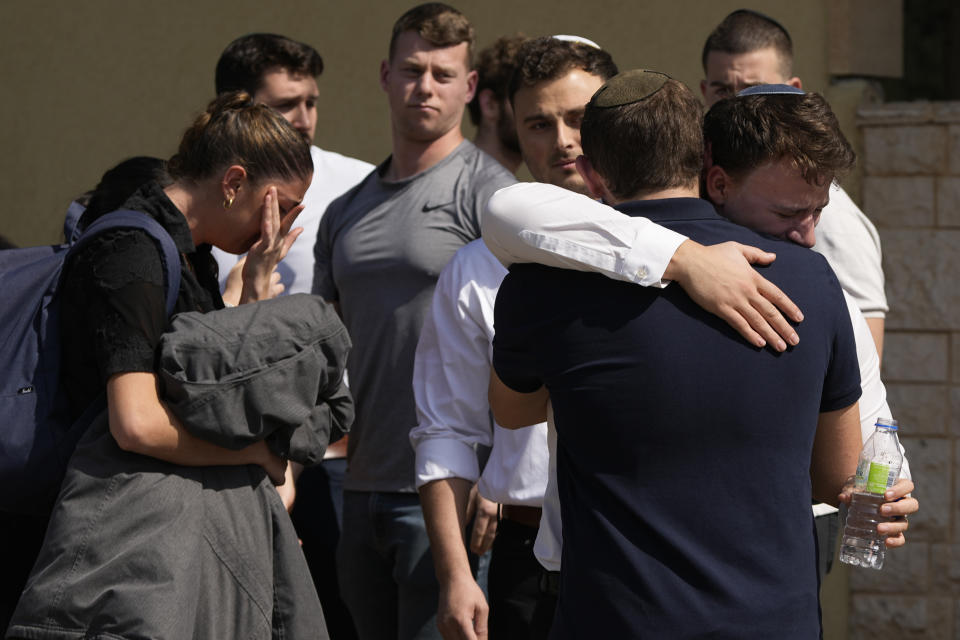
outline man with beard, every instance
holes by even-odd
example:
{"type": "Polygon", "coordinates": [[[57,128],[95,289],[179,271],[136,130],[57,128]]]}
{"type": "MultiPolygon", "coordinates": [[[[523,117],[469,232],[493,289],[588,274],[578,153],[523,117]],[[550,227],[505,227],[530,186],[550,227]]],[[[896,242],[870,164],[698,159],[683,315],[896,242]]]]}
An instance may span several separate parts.
{"type": "MultiPolygon", "coordinates": [[[[508,83],[516,67],[518,50],[526,38],[521,35],[499,37],[492,45],[478,52],[475,68],[477,72],[477,88],[473,98],[467,107],[469,117],[476,130],[473,142],[475,146],[494,158],[510,172],[516,174],[522,162],[512,107],[507,95],[508,83]]],[[[477,581],[485,588],[488,575],[491,545],[496,534],[499,510],[499,504],[482,497],[474,486],[470,493],[467,509],[468,520],[473,519],[470,548],[478,558],[477,581]]],[[[480,451],[480,457],[485,458],[485,451],[480,451]]]]}
{"type": "Polygon", "coordinates": [[[476,69],[478,76],[476,92],[473,99],[468,105],[468,113],[476,132],[473,142],[478,148],[492,156],[512,173],[516,173],[522,162],[512,108],[507,95],[508,84],[516,66],[518,50],[525,39],[522,35],[500,37],[490,46],[480,51],[477,56],[476,69]]]}

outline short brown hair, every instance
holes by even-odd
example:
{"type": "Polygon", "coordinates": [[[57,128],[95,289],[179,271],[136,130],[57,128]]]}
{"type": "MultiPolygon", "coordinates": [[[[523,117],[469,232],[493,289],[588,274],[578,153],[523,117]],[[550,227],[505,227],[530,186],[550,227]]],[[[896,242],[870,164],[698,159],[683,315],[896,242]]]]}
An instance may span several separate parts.
{"type": "Polygon", "coordinates": [[[855,162],[855,153],[840,129],[837,119],[826,100],[817,93],[800,94],[758,94],[725,99],[715,104],[706,115],[704,121],[704,134],[712,162],[722,168],[733,177],[740,178],[759,166],[785,158],[792,160],[801,171],[805,180],[813,184],[828,176],[840,176],[851,169],[855,162]]]}
{"type": "Polygon", "coordinates": [[[252,33],[235,39],[225,48],[218,61],[215,72],[215,85],[217,94],[235,91],[245,91],[251,95],[257,92],[263,85],[263,77],[267,72],[276,68],[284,69],[291,74],[301,74],[316,78],[323,72],[323,59],[313,47],[280,35],[265,33],[252,33]]]}
{"type": "Polygon", "coordinates": [[[173,179],[202,180],[234,164],[244,167],[251,182],[273,178],[286,180],[305,179],[312,175],[313,167],[309,145],[300,133],[286,120],[270,107],[255,103],[247,92],[229,92],[216,98],[184,134],[177,152],[168,162],[167,171],[173,179]]]}
{"type": "Polygon", "coordinates": [[[550,36],[545,36],[530,39],[523,43],[517,55],[518,63],[509,84],[508,95],[512,102],[517,91],[522,88],[534,86],[542,82],[559,79],[575,69],[582,70],[605,81],[616,75],[618,70],[610,54],[602,49],[580,42],[560,39],[550,36]]]}
{"type": "Polygon", "coordinates": [[[518,52],[526,38],[521,34],[499,37],[493,44],[479,52],[475,67],[478,74],[477,86],[474,97],[468,105],[468,109],[471,121],[475,126],[479,126],[481,118],[481,111],[479,101],[479,95],[482,90],[487,89],[491,90],[498,101],[503,102],[507,96],[508,85],[518,61],[518,52]]]}
{"type": "Polygon", "coordinates": [[[419,5],[407,11],[394,23],[389,48],[389,60],[393,59],[396,41],[403,32],[412,31],[435,47],[450,47],[466,42],[468,46],[467,63],[468,69],[472,69],[475,37],[474,29],[466,17],[458,10],[444,3],[432,2],[419,5]]]}
{"type": "Polygon", "coordinates": [[[731,13],[711,32],[706,41],[702,53],[702,66],[706,73],[708,53],[715,51],[731,54],[742,54],[772,47],[777,52],[780,63],[780,71],[784,78],[788,78],[792,75],[793,53],[792,40],[786,29],[776,20],[759,12],[747,9],[740,9],[731,13]]]}
{"type": "Polygon", "coordinates": [[[592,101],[587,106],[581,128],[581,142],[584,154],[604,180],[612,194],[620,199],[635,198],[650,192],[696,184],[702,169],[703,148],[702,127],[702,104],[683,83],[669,78],[653,95],[640,101],[613,107],[598,107],[592,101]]]}

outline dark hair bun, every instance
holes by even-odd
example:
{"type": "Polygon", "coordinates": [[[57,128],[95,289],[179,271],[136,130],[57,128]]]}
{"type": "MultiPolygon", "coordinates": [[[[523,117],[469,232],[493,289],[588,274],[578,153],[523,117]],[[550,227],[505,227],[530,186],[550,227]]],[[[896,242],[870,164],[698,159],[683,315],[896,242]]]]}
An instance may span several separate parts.
{"type": "Polygon", "coordinates": [[[249,108],[255,106],[252,96],[245,91],[233,91],[222,94],[218,96],[208,104],[206,111],[210,116],[215,116],[221,113],[249,108]]]}

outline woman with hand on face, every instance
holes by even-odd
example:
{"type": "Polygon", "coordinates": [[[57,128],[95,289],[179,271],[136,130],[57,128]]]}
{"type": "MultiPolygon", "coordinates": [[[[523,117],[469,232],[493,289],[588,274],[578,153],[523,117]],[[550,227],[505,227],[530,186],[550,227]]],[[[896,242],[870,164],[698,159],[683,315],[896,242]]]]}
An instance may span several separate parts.
{"type": "MultiPolygon", "coordinates": [[[[154,180],[142,186],[121,207],[143,212],[157,220],[171,234],[181,255],[181,287],[174,313],[185,311],[209,311],[224,307],[216,281],[216,263],[210,252],[211,245],[236,253],[249,251],[239,303],[246,303],[273,297],[273,271],[301,231],[289,229],[302,208],[299,203],[311,181],[313,168],[309,148],[296,131],[267,106],[255,105],[246,93],[227,94],[215,100],[184,134],[177,154],[170,159],[167,169],[171,182],[163,188],[154,180]]],[[[261,443],[239,451],[225,450],[192,437],[165,408],[158,395],[153,353],[166,326],[164,272],[156,245],[146,234],[134,229],[104,233],[65,267],[63,317],[73,319],[62,327],[64,358],[63,380],[78,415],[106,386],[111,434],[122,449],[183,465],[259,464],[281,485],[285,465],[261,443]]],[[[107,211],[92,211],[82,219],[86,225],[107,211]]]]}
{"type": "MultiPolygon", "coordinates": [[[[171,325],[165,305],[165,272],[159,248],[149,235],[138,229],[104,231],[66,265],[62,296],[62,378],[75,418],[106,391],[106,413],[92,423],[74,453],[40,553],[6,637],[266,637],[303,632],[323,637],[323,616],[292,527],[273,486],[283,484],[287,463],[263,437],[275,416],[256,413],[241,395],[239,414],[259,431],[254,444],[228,448],[196,436],[192,418],[181,421],[178,405],[168,398],[170,383],[158,346],[171,325]]],[[[170,234],[180,254],[181,283],[174,313],[202,312],[201,326],[244,311],[223,307],[211,245],[233,253],[249,253],[242,273],[241,304],[270,298],[278,292],[274,271],[302,229],[290,230],[314,171],[309,146],[298,132],[277,113],[240,92],[218,97],[186,132],[167,168],[169,180],[146,182],[122,206],[154,218],[170,234]]],[[[325,386],[305,393],[307,411],[324,403],[326,388],[339,386],[338,369],[348,341],[345,336],[328,349],[329,368],[322,371],[325,386]]],[[[221,340],[240,354],[250,336],[239,330],[221,340]]],[[[84,224],[109,211],[89,210],[84,224]]],[[[333,408],[317,420],[338,421],[333,408]]],[[[270,315],[258,305],[252,317],[270,315]]]]}

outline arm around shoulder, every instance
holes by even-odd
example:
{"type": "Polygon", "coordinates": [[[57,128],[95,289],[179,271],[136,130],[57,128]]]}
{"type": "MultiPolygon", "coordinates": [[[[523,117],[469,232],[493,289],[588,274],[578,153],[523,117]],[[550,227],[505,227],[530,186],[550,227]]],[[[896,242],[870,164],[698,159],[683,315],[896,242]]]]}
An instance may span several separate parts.
{"type": "Polygon", "coordinates": [[[775,255],[735,243],[705,247],[645,218],[627,216],[600,202],[555,186],[536,183],[521,183],[498,191],[491,199],[482,222],[483,239],[492,253],[506,266],[516,263],[533,262],[555,267],[600,273],[612,279],[648,286],[665,286],[671,280],[676,280],[697,304],[722,318],[752,344],[762,346],[768,343],[780,352],[799,341],[796,333],[778,309],[797,322],[803,319],[800,311],[786,295],[751,268],[751,264],[772,262],[775,255]]]}
{"type": "Polygon", "coordinates": [[[648,286],[663,286],[662,276],[676,249],[687,238],[641,217],[629,217],[602,203],[583,195],[552,185],[537,183],[520,183],[500,190],[491,197],[482,220],[482,235],[490,251],[506,266],[516,263],[537,263],[560,268],[600,273],[610,278],[648,286]]]}

